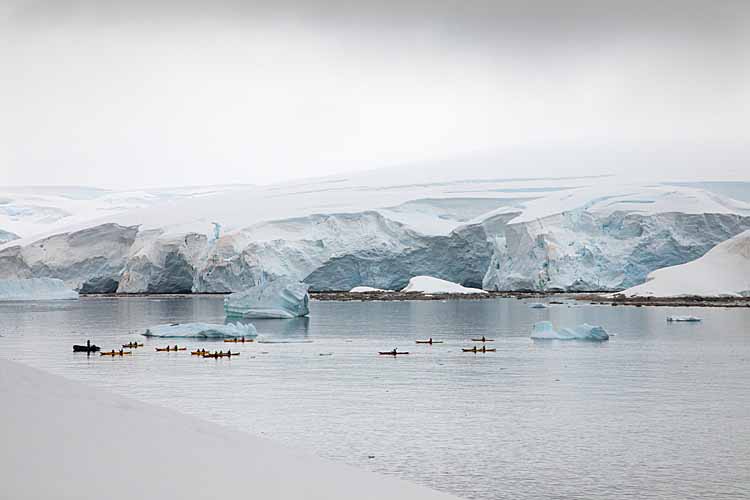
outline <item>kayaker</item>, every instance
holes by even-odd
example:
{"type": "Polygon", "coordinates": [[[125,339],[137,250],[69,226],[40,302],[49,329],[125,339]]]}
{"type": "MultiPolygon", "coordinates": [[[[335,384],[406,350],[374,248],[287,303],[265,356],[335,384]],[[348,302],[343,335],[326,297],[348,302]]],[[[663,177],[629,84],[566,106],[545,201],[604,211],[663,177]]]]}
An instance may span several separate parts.
{"type": "Polygon", "coordinates": [[[397,355],[397,348],[394,348],[392,351],[393,356],[394,355],[397,355]]]}
{"type": "Polygon", "coordinates": [[[486,342],[486,337],[483,335],[481,339],[482,339],[482,342],[486,342]]]}
{"type": "Polygon", "coordinates": [[[429,342],[427,343],[432,344],[433,342],[433,340],[431,336],[429,339],[429,342]]]}

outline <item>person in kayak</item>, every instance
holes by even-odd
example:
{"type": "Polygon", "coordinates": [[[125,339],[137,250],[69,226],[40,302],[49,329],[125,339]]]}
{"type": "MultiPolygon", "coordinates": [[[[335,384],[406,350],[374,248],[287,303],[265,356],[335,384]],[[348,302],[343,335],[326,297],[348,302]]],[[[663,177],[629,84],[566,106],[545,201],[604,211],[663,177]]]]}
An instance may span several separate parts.
{"type": "Polygon", "coordinates": [[[397,355],[397,348],[394,348],[392,351],[392,353],[394,356],[397,355]]]}

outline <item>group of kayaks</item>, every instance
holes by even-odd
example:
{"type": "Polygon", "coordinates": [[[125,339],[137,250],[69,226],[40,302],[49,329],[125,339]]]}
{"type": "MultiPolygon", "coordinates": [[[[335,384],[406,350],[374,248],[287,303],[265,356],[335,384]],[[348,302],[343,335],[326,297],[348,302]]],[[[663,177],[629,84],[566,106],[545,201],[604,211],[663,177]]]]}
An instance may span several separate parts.
{"type": "MultiPolygon", "coordinates": [[[[101,351],[101,348],[87,341],[86,345],[73,345],[73,352],[85,352],[89,354],[99,351],[101,356],[110,356],[112,357],[130,355],[132,351],[124,349],[134,349],[145,346],[143,343],[133,342],[122,344],[122,348],[118,350],[114,349],[107,351],[101,351]]],[[[191,355],[196,355],[205,358],[211,358],[216,359],[220,358],[238,356],[240,352],[222,351],[216,351],[212,352],[205,349],[200,349],[195,351],[191,351],[191,355]]],[[[156,347],[155,352],[169,352],[186,351],[187,347],[174,346],[156,347]]],[[[246,339],[243,337],[234,339],[225,339],[224,342],[240,343],[253,342],[255,339],[246,339]]]]}
{"type": "MultiPolygon", "coordinates": [[[[469,348],[462,348],[463,352],[481,353],[492,352],[496,352],[496,348],[488,348],[484,345],[480,348],[475,347],[469,348]]],[[[395,348],[390,351],[380,351],[378,355],[386,355],[391,356],[406,355],[410,353],[407,351],[399,351],[395,348]]],[[[428,344],[426,345],[441,344],[445,342],[441,340],[435,340],[431,337],[428,339],[420,340],[416,340],[416,344],[428,344]]],[[[479,342],[483,343],[495,341],[493,339],[489,339],[484,336],[480,338],[472,338],[472,342],[479,342]]]]}
{"type": "Polygon", "coordinates": [[[213,353],[204,349],[200,349],[195,351],[191,351],[191,355],[198,356],[204,358],[211,358],[215,359],[219,358],[237,356],[241,354],[238,352],[234,353],[230,351],[225,352],[223,351],[214,351],[213,353]]]}

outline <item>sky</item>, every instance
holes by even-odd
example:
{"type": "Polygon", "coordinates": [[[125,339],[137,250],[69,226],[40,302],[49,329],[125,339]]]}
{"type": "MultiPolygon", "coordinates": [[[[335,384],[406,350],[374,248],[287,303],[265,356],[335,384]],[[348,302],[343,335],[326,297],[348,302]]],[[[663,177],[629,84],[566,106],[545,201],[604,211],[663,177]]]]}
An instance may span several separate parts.
{"type": "MultiPolygon", "coordinates": [[[[267,183],[396,165],[427,165],[455,158],[513,158],[519,151],[534,156],[533,169],[541,175],[564,174],[582,151],[638,151],[637,168],[650,169],[649,151],[682,151],[664,171],[679,172],[679,180],[704,179],[750,180],[747,158],[750,145],[750,1],[648,1],[420,0],[194,1],[3,0],[0,11],[0,185],[83,185],[116,188],[238,183],[267,183]],[[684,167],[685,154],[696,160],[684,167]],[[728,162],[711,161],[717,154],[728,162]]],[[[500,176],[529,176],[529,162],[505,161],[500,176]]],[[[595,176],[610,167],[593,162],[585,172],[595,176]]]]}

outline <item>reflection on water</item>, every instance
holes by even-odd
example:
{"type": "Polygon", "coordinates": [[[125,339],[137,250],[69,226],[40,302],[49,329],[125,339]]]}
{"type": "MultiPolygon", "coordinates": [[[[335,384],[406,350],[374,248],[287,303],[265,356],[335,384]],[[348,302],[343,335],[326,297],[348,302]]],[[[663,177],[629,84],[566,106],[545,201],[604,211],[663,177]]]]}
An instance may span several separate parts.
{"type": "MultiPolygon", "coordinates": [[[[186,353],[155,353],[159,340],[139,336],[150,325],[174,322],[224,322],[221,297],[155,298],[88,298],[70,302],[0,304],[0,355],[114,391],[274,439],[361,467],[403,477],[470,498],[502,499],[577,498],[749,498],[750,494],[750,311],[738,309],[705,309],[698,312],[705,320],[699,324],[666,324],[666,315],[697,313],[679,308],[638,308],[566,304],[531,310],[525,302],[513,299],[419,302],[312,302],[310,319],[252,321],[261,337],[275,343],[231,344],[242,355],[235,359],[203,360],[186,353]],[[528,337],[533,322],[550,319],[558,328],[582,323],[599,324],[615,335],[609,342],[532,342],[528,337]],[[107,350],[136,339],[146,345],[127,359],[73,354],[71,345],[88,339],[107,350]],[[497,353],[463,353],[460,348],[472,346],[470,337],[492,337],[497,353]],[[396,347],[412,354],[395,358],[375,354],[396,347]],[[445,344],[415,345],[414,339],[434,337],[445,344]]],[[[221,341],[184,339],[186,347],[222,348],[221,341]]]]}

